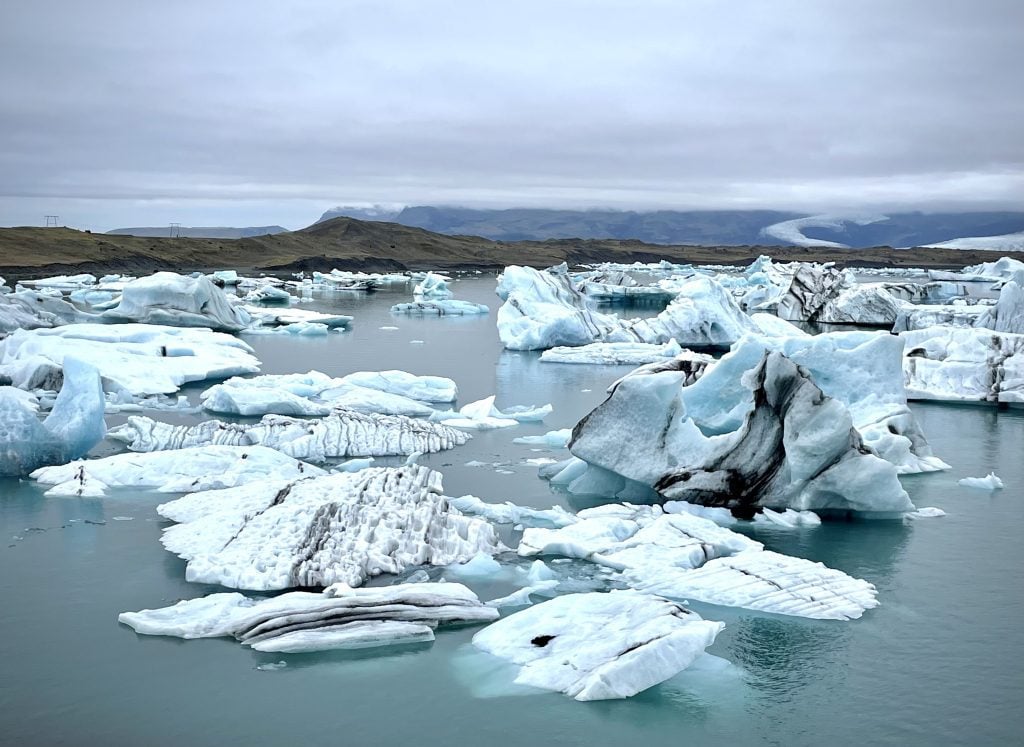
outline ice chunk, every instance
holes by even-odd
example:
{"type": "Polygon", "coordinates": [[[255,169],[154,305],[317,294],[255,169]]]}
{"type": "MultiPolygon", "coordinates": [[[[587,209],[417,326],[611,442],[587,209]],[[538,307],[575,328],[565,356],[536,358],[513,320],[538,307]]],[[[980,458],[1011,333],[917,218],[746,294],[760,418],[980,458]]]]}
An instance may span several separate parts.
{"type": "Polygon", "coordinates": [[[260,446],[240,446],[208,445],[171,451],[161,451],[148,454],[126,453],[97,459],[39,468],[30,475],[42,485],[62,485],[76,480],[85,484],[95,480],[112,487],[154,488],[161,492],[189,492],[225,488],[276,479],[294,479],[304,476],[324,475],[323,471],[268,448],[260,446]]]}
{"type": "Polygon", "coordinates": [[[188,581],[220,584],[234,588],[265,590],[344,583],[355,587],[382,573],[397,574],[420,565],[448,565],[469,560],[479,553],[490,555],[503,549],[492,526],[483,520],[464,516],[452,508],[441,494],[441,474],[415,465],[396,468],[370,468],[354,473],[338,473],[312,479],[264,481],[239,488],[194,494],[158,507],[158,513],[182,524],[166,529],[162,541],[166,548],[188,561],[186,575],[188,581]]]}
{"type": "Polygon", "coordinates": [[[275,449],[295,458],[319,462],[334,458],[403,455],[414,453],[432,453],[464,444],[471,438],[468,433],[443,425],[405,417],[359,413],[339,408],[320,420],[308,420],[267,414],[259,423],[227,423],[215,420],[192,426],[174,426],[139,416],[130,417],[127,423],[110,431],[110,437],[128,444],[135,451],[152,452],[211,444],[240,446],[259,445],[275,449]]]}
{"type": "Polygon", "coordinates": [[[429,316],[460,316],[488,314],[490,310],[486,305],[461,300],[447,299],[439,299],[435,300],[419,300],[409,303],[401,303],[391,306],[391,312],[397,314],[405,314],[429,316]]]}
{"type": "Polygon", "coordinates": [[[448,378],[435,376],[417,376],[400,370],[388,370],[375,372],[369,371],[356,372],[342,377],[343,382],[402,396],[422,402],[450,402],[457,400],[458,390],[455,382],[448,378]]]}
{"type": "Polygon", "coordinates": [[[526,436],[514,438],[513,443],[530,445],[547,446],[551,448],[565,448],[571,437],[572,429],[559,429],[537,436],[526,436]]]}
{"type": "Polygon", "coordinates": [[[904,519],[907,520],[914,520],[924,518],[938,518],[946,515],[945,511],[936,507],[923,507],[915,511],[905,514],[904,519]]]}
{"type": "Polygon", "coordinates": [[[687,667],[702,654],[724,627],[722,623],[702,620],[699,615],[663,598],[630,591],[565,595],[516,613],[489,626],[474,636],[473,643],[477,648],[522,666],[515,683],[561,692],[581,701],[629,697],[660,683],[687,667]]]}
{"type": "Polygon", "coordinates": [[[903,362],[907,394],[910,399],[976,402],[1024,403],[1024,335],[995,332],[991,330],[932,327],[926,329],[904,332],[898,336],[906,342],[906,354],[903,362]]]}
{"type": "Polygon", "coordinates": [[[66,355],[91,364],[100,372],[105,391],[130,398],[175,393],[184,383],[259,371],[259,363],[248,344],[232,336],[203,329],[189,329],[140,324],[74,324],[54,329],[18,330],[0,342],[0,372],[9,376],[19,388],[58,388],[51,383],[54,372],[58,373],[66,355]]]}
{"type": "Polygon", "coordinates": [[[514,406],[504,412],[494,406],[495,395],[488,397],[463,406],[457,414],[451,411],[433,413],[432,419],[453,427],[481,430],[510,427],[523,422],[536,422],[541,420],[552,411],[552,406],[548,404],[540,407],[514,406]]]}
{"type": "Polygon", "coordinates": [[[297,308],[265,308],[253,306],[243,306],[244,310],[249,314],[255,324],[265,327],[282,327],[291,332],[290,328],[313,324],[322,325],[330,329],[339,329],[347,327],[353,320],[352,316],[333,314],[327,314],[310,310],[297,308]]]}
{"type": "Polygon", "coordinates": [[[125,285],[119,305],[102,313],[105,318],[119,322],[136,322],[183,327],[204,327],[223,332],[237,332],[247,327],[251,321],[247,312],[231,304],[224,292],[206,277],[189,277],[170,272],[158,272],[151,276],[131,281],[125,285]]]}
{"type": "Polygon", "coordinates": [[[507,502],[500,504],[488,503],[472,495],[450,499],[451,505],[464,513],[480,516],[493,523],[500,524],[512,524],[529,526],[552,527],[566,526],[577,521],[575,515],[558,506],[548,509],[534,509],[507,502]]]}
{"type": "Polygon", "coordinates": [[[99,374],[94,367],[68,355],[64,361],[63,385],[47,418],[40,423],[36,414],[38,403],[26,393],[9,387],[0,387],[0,422],[4,423],[0,431],[0,475],[17,476],[25,475],[43,466],[63,463],[81,457],[103,438],[105,433],[104,410],[105,403],[99,374]]]}
{"type": "Polygon", "coordinates": [[[976,488],[986,490],[992,490],[1004,488],[1003,482],[994,472],[990,472],[986,477],[968,477],[958,480],[958,484],[965,487],[976,488]]]}
{"type": "Polygon", "coordinates": [[[541,362],[576,364],[620,365],[638,365],[657,362],[673,358],[683,350],[674,339],[662,344],[621,342],[617,343],[593,343],[576,347],[555,347],[544,351],[541,355],[541,362]]]}
{"type": "Polygon", "coordinates": [[[20,329],[50,328],[62,325],[87,321],[95,316],[81,311],[60,297],[54,297],[32,290],[21,290],[11,293],[0,293],[0,334],[11,332],[20,329]]]}
{"type": "Polygon", "coordinates": [[[413,290],[414,296],[418,299],[450,299],[453,295],[447,284],[450,279],[438,274],[427,272],[423,277],[421,281],[415,285],[413,290]]]}
{"type": "Polygon", "coordinates": [[[122,613],[117,619],[140,634],[173,636],[187,639],[230,636],[258,651],[291,653],[368,647],[433,640],[433,628],[439,624],[484,622],[494,620],[498,612],[483,605],[469,589],[457,583],[416,583],[366,589],[331,587],[321,593],[291,592],[271,598],[248,598],[238,593],[221,593],[179,602],[171,607],[122,613]]]}
{"type": "Polygon", "coordinates": [[[789,509],[779,512],[766,508],[753,517],[755,521],[785,528],[814,527],[820,526],[822,520],[813,511],[796,511],[789,509]]]}

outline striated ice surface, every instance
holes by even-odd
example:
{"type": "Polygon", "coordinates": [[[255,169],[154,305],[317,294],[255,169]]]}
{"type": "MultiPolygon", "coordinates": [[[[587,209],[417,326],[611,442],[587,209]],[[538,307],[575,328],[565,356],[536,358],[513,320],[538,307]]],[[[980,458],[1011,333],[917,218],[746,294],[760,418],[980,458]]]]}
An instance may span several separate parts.
{"type": "Polygon", "coordinates": [[[128,453],[90,460],[80,460],[57,466],[43,467],[32,472],[31,477],[44,485],[61,485],[66,496],[77,484],[88,490],[89,486],[153,488],[161,492],[189,492],[219,489],[278,479],[291,479],[325,474],[319,468],[303,463],[272,449],[260,446],[206,445],[170,451],[160,451],[146,454],[128,453]]]}
{"type": "Polygon", "coordinates": [[[932,327],[902,333],[898,336],[906,343],[903,365],[907,394],[910,399],[974,402],[1024,403],[1024,335],[971,328],[932,327]]]}
{"type": "Polygon", "coordinates": [[[540,358],[542,362],[578,364],[621,365],[638,365],[656,362],[673,358],[683,350],[675,340],[662,344],[621,342],[613,343],[600,342],[574,347],[555,347],[544,351],[540,358]]]}
{"type": "Polygon", "coordinates": [[[340,408],[322,419],[309,420],[267,414],[259,423],[230,423],[214,420],[191,426],[179,426],[162,423],[143,416],[131,416],[125,424],[111,430],[108,436],[125,443],[135,452],[152,452],[215,444],[239,446],[258,445],[271,448],[295,458],[317,462],[346,457],[365,457],[430,453],[452,448],[469,441],[470,435],[445,425],[406,417],[361,413],[340,408]]]}
{"type": "Polygon", "coordinates": [[[206,277],[189,277],[170,272],[159,272],[150,276],[137,279],[125,284],[119,304],[104,312],[102,317],[117,322],[134,322],[182,327],[204,327],[223,332],[237,332],[249,326],[251,320],[247,312],[231,304],[224,292],[206,277]]]}
{"type": "Polygon", "coordinates": [[[479,632],[473,638],[474,647],[521,666],[516,683],[560,692],[581,701],[630,697],[659,683],[685,669],[699,657],[724,627],[722,623],[702,620],[700,616],[673,602],[659,597],[628,590],[606,593],[586,593],[561,596],[504,618],[479,632]]]}
{"type": "Polygon", "coordinates": [[[458,389],[454,381],[445,377],[433,376],[419,376],[399,370],[388,370],[386,371],[362,371],[349,374],[341,378],[342,382],[401,396],[422,402],[451,402],[457,399],[458,389]]]}
{"type": "Polygon", "coordinates": [[[463,513],[479,516],[493,523],[546,527],[560,527],[575,523],[579,520],[575,515],[558,506],[548,509],[534,509],[507,502],[500,504],[486,502],[475,496],[467,495],[450,499],[450,504],[463,513]]]}
{"type": "Polygon", "coordinates": [[[15,386],[28,389],[58,389],[54,378],[58,377],[65,356],[71,356],[94,366],[100,373],[105,391],[130,398],[175,393],[184,383],[256,372],[260,365],[249,345],[233,336],[204,329],[191,329],[142,324],[74,324],[57,328],[15,332],[0,342],[0,373],[10,376],[15,386]]]}
{"type": "Polygon", "coordinates": [[[433,628],[440,624],[489,622],[497,617],[497,611],[482,604],[473,592],[458,583],[415,583],[363,589],[332,586],[319,593],[299,591],[286,593],[272,598],[250,598],[238,593],[221,593],[179,602],[171,607],[122,613],[117,619],[140,634],[172,636],[188,639],[229,636],[259,651],[290,653],[371,647],[433,640],[433,628]]]}
{"type": "Polygon", "coordinates": [[[414,465],[395,468],[370,468],[353,473],[338,473],[306,480],[266,480],[240,488],[195,494],[158,506],[158,513],[181,524],[165,530],[162,541],[166,548],[187,561],[186,579],[193,582],[216,583],[234,588],[262,590],[344,583],[355,587],[382,573],[397,574],[419,565],[445,565],[467,561],[479,553],[493,554],[503,549],[492,526],[484,520],[462,515],[441,494],[441,475],[425,467],[414,465]]]}
{"type": "Polygon", "coordinates": [[[391,308],[391,313],[430,316],[459,316],[488,314],[490,310],[488,306],[467,301],[451,299],[433,299],[395,304],[391,308]]]}

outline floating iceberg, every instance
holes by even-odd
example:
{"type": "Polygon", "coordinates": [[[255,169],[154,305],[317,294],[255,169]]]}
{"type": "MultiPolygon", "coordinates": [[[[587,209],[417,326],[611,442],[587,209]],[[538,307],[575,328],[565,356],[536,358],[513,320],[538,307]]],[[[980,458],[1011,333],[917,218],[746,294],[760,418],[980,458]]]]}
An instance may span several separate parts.
{"type": "Polygon", "coordinates": [[[988,475],[982,478],[976,477],[969,477],[958,480],[958,484],[965,487],[976,488],[986,490],[991,490],[1000,489],[1004,487],[1003,481],[992,471],[988,475]]]}
{"type": "Polygon", "coordinates": [[[450,299],[438,299],[434,300],[420,300],[409,303],[401,303],[391,306],[391,313],[431,316],[460,316],[488,314],[490,310],[488,306],[467,301],[450,299]]]}
{"type": "Polygon", "coordinates": [[[162,540],[165,547],[187,561],[186,579],[193,582],[214,583],[238,589],[267,590],[341,583],[357,586],[382,573],[396,574],[420,565],[447,565],[468,560],[479,553],[494,554],[504,549],[490,523],[460,514],[441,494],[441,475],[425,467],[414,465],[396,468],[370,468],[353,473],[340,473],[309,479],[263,481],[240,488],[189,495],[158,507],[159,514],[180,524],[165,530],[162,540]]]}
{"type": "Polygon", "coordinates": [[[242,308],[248,313],[255,324],[264,327],[276,328],[281,327],[286,328],[312,324],[319,324],[331,329],[339,329],[347,327],[353,320],[351,316],[336,314],[328,314],[300,308],[263,308],[255,306],[243,306],[242,308]]]}
{"type": "Polygon", "coordinates": [[[428,271],[414,287],[413,293],[415,298],[420,299],[450,299],[453,295],[448,286],[449,278],[428,271]]]}
{"type": "Polygon", "coordinates": [[[575,515],[558,506],[548,509],[535,509],[518,505],[508,502],[501,504],[488,503],[475,496],[468,495],[450,499],[450,504],[461,512],[481,517],[493,523],[546,527],[560,527],[575,523],[579,520],[575,515]]]}
{"type": "Polygon", "coordinates": [[[547,432],[543,435],[518,437],[513,439],[513,443],[528,445],[546,446],[550,448],[565,448],[568,444],[572,434],[572,429],[567,428],[547,432]]]}
{"type": "MultiPolygon", "coordinates": [[[[895,467],[877,455],[853,426],[852,414],[842,402],[823,393],[809,372],[781,353],[762,350],[760,360],[735,372],[725,359],[689,387],[681,386],[684,373],[672,371],[625,377],[614,386],[608,399],[575,426],[570,453],[595,467],[657,491],[662,497],[708,506],[725,506],[739,515],[751,516],[760,508],[809,510],[828,509],[902,513],[914,508],[899,482],[895,467]],[[705,433],[714,418],[701,416],[702,407],[713,415],[744,413],[742,423],[734,429],[705,433]],[[752,400],[736,395],[740,384],[752,394],[752,400]]],[[[735,363],[741,356],[742,347],[731,354],[735,363]]]]}
{"type": "Polygon", "coordinates": [[[36,414],[38,405],[27,392],[9,387],[0,387],[0,420],[3,424],[0,434],[0,476],[22,476],[46,465],[61,464],[81,457],[103,438],[106,428],[104,421],[104,398],[99,375],[95,368],[68,355],[64,362],[63,384],[48,417],[41,423],[36,414]]]}
{"type": "Polygon", "coordinates": [[[405,397],[422,402],[449,402],[457,400],[458,390],[455,382],[448,378],[436,376],[419,376],[397,370],[355,372],[342,377],[341,381],[359,386],[405,397]]]}
{"type": "Polygon", "coordinates": [[[262,446],[205,445],[172,451],[161,451],[147,454],[127,453],[91,460],[80,460],[57,466],[43,467],[32,472],[31,477],[41,484],[62,487],[54,494],[71,495],[81,488],[101,491],[108,487],[127,487],[150,488],[169,493],[212,490],[275,480],[324,475],[323,470],[298,461],[279,452],[262,446]]]}
{"type": "Polygon", "coordinates": [[[188,639],[231,636],[258,651],[291,653],[372,647],[433,640],[436,625],[487,622],[497,618],[497,611],[482,604],[473,592],[458,583],[415,583],[354,590],[337,584],[320,593],[290,592],[271,598],[250,598],[238,593],[220,593],[197,599],[185,600],[167,608],[122,613],[117,619],[140,634],[172,636],[188,639]]]}
{"type": "Polygon", "coordinates": [[[224,292],[206,277],[187,277],[171,272],[158,272],[151,276],[135,280],[125,284],[119,304],[103,313],[104,318],[117,322],[134,322],[182,327],[204,327],[223,332],[237,332],[249,326],[250,318],[247,312],[231,304],[224,292]]]}
{"type": "Polygon", "coordinates": [[[630,697],[660,683],[691,665],[712,643],[725,624],[701,619],[699,615],[667,599],[627,590],[619,591],[565,595],[516,613],[488,626],[474,636],[472,644],[483,651],[522,666],[515,683],[561,692],[581,701],[630,697]]]}
{"type": "Polygon", "coordinates": [[[65,356],[77,358],[95,367],[100,373],[105,391],[131,398],[157,394],[174,394],[184,383],[257,372],[260,365],[249,345],[233,336],[204,329],[190,329],[141,324],[74,324],[57,328],[15,332],[0,342],[0,373],[10,376],[15,386],[28,389],[40,388],[53,389],[65,356]]]}
{"type": "Polygon", "coordinates": [[[552,406],[548,404],[540,407],[514,406],[503,412],[494,406],[495,395],[488,397],[463,406],[458,412],[436,412],[431,418],[447,426],[477,430],[485,430],[515,426],[522,422],[540,422],[552,411],[552,406]]]}
{"type": "Polygon", "coordinates": [[[559,346],[545,350],[541,355],[541,362],[576,364],[618,365],[628,365],[637,366],[673,358],[683,350],[675,340],[662,344],[621,342],[609,343],[600,342],[574,347],[559,346]]]}
{"type": "Polygon", "coordinates": [[[1024,269],[1014,274],[1011,279],[1003,284],[996,304],[985,309],[975,323],[976,327],[994,330],[998,332],[1019,334],[1024,333],[1024,280],[1024,269]]]}
{"type": "Polygon", "coordinates": [[[59,297],[55,297],[32,290],[20,290],[12,293],[0,293],[0,335],[22,329],[50,328],[68,324],[87,321],[95,316],[81,311],[71,304],[59,297]]]}
{"type": "Polygon", "coordinates": [[[308,420],[268,414],[258,423],[229,423],[213,420],[191,426],[170,425],[139,416],[129,417],[128,422],[110,431],[109,437],[125,443],[136,452],[152,452],[187,448],[210,444],[236,446],[256,445],[271,448],[298,459],[320,462],[338,458],[401,455],[417,453],[432,453],[464,444],[471,437],[467,433],[444,425],[406,417],[359,413],[347,410],[337,410],[322,419],[308,420]]]}
{"type": "Polygon", "coordinates": [[[911,399],[975,402],[1024,403],[1024,335],[994,332],[990,330],[970,328],[931,327],[926,329],[903,332],[898,336],[906,342],[906,352],[903,363],[907,395],[911,399]]]}

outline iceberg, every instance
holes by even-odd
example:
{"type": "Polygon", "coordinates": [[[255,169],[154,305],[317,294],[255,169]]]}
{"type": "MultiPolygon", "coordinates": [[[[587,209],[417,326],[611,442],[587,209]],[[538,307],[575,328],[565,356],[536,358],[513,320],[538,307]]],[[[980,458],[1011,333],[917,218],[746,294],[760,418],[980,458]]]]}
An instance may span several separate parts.
{"type": "Polygon", "coordinates": [[[340,409],[321,419],[311,420],[267,414],[259,423],[227,423],[217,420],[207,421],[194,426],[171,425],[140,416],[131,416],[125,424],[110,430],[109,437],[127,444],[134,451],[146,453],[195,447],[209,444],[232,446],[258,446],[270,448],[296,458],[320,463],[338,458],[402,455],[417,453],[432,453],[464,444],[471,438],[468,433],[443,425],[406,417],[362,413],[340,409]]]}
{"type": "Polygon", "coordinates": [[[1004,487],[1003,481],[992,471],[986,476],[981,478],[977,477],[968,477],[958,480],[958,484],[964,487],[976,488],[986,490],[991,490],[1000,489],[1004,487]]]}
{"type": "MultiPolygon", "coordinates": [[[[681,386],[685,374],[674,370],[626,377],[615,384],[607,400],[575,426],[569,452],[591,465],[656,491],[666,499],[730,508],[737,515],[751,516],[761,508],[808,510],[829,509],[901,513],[914,508],[899,482],[896,469],[869,447],[854,426],[850,410],[839,400],[826,395],[807,371],[781,352],[762,349],[751,367],[741,363],[737,372],[725,358],[690,386],[681,386]],[[701,417],[703,409],[713,415],[743,413],[742,423],[733,429],[706,432],[714,417],[701,417]],[[751,401],[739,395],[738,386],[750,392],[751,401]]],[[[731,353],[734,364],[744,355],[742,346],[731,353]]]]}
{"type": "Polygon", "coordinates": [[[140,634],[170,636],[188,639],[230,636],[257,651],[290,653],[363,648],[434,640],[433,629],[440,624],[459,624],[489,622],[498,616],[497,611],[482,604],[474,593],[461,584],[428,582],[362,589],[347,588],[342,585],[331,586],[319,593],[300,591],[290,592],[271,598],[249,598],[239,593],[219,593],[196,599],[181,601],[170,607],[122,613],[117,619],[140,634]]]}
{"type": "Polygon", "coordinates": [[[64,463],[83,456],[95,445],[103,439],[106,429],[104,414],[105,402],[99,375],[95,368],[69,355],[64,362],[63,384],[48,416],[41,423],[36,414],[38,403],[27,392],[9,387],[0,387],[0,420],[4,425],[0,432],[0,476],[22,476],[44,466],[64,463]]]}
{"type": "Polygon", "coordinates": [[[663,344],[622,342],[616,343],[597,342],[575,347],[559,346],[543,351],[540,358],[541,362],[574,364],[629,365],[635,366],[670,359],[682,352],[681,346],[673,339],[663,344]]]}
{"type": "Polygon", "coordinates": [[[238,332],[249,326],[251,320],[247,312],[231,304],[224,292],[206,277],[187,277],[171,272],[159,272],[147,277],[138,279],[125,284],[119,304],[103,313],[103,318],[116,322],[133,322],[183,327],[204,327],[223,332],[238,332]]]}
{"type": "Polygon", "coordinates": [[[998,332],[977,328],[931,327],[898,334],[907,346],[903,364],[907,395],[912,400],[934,400],[960,402],[1024,403],[1024,335],[998,332]]]}
{"type": "Polygon", "coordinates": [[[354,587],[381,573],[397,574],[421,565],[448,565],[469,560],[479,553],[491,555],[504,550],[493,527],[485,521],[460,514],[441,494],[441,475],[425,467],[414,465],[393,468],[369,468],[353,473],[339,473],[307,479],[266,480],[232,489],[194,493],[158,507],[160,515],[180,523],[165,530],[162,541],[166,548],[187,561],[186,578],[189,582],[214,583],[238,589],[270,590],[341,583],[354,587]]]}
{"type": "Polygon", "coordinates": [[[432,300],[419,300],[409,303],[401,303],[391,306],[391,313],[430,316],[460,316],[488,314],[490,310],[488,306],[467,301],[451,299],[436,299],[432,300]]]}
{"type": "Polygon", "coordinates": [[[0,335],[22,329],[50,328],[90,320],[94,315],[79,310],[75,306],[59,297],[55,297],[32,290],[21,290],[10,293],[0,293],[0,335]]]}
{"type": "Polygon", "coordinates": [[[976,327],[994,330],[996,332],[1020,334],[1024,333],[1024,280],[1024,269],[1014,274],[1011,279],[1003,284],[996,304],[986,308],[975,322],[976,327]]]}
{"type": "Polygon", "coordinates": [[[268,308],[255,306],[243,305],[242,307],[249,315],[255,327],[250,327],[247,331],[251,332],[256,328],[264,327],[275,328],[282,327],[286,329],[314,324],[322,325],[330,329],[341,329],[346,327],[353,321],[353,317],[346,315],[330,314],[299,308],[268,308]]]}
{"type": "Polygon", "coordinates": [[[453,295],[448,286],[448,282],[450,278],[431,272],[427,272],[415,286],[413,291],[415,299],[450,299],[453,295]]]}
{"type": "Polygon", "coordinates": [[[77,460],[63,465],[41,467],[29,475],[42,485],[64,486],[60,494],[73,494],[77,486],[150,488],[169,493],[203,491],[264,482],[277,479],[296,479],[300,477],[323,475],[323,470],[301,462],[272,449],[260,446],[205,445],[172,451],[161,451],[145,454],[127,453],[91,460],[77,460]]]}
{"type": "Polygon", "coordinates": [[[464,405],[458,412],[435,412],[431,418],[447,426],[477,430],[485,430],[515,426],[522,422],[538,422],[552,412],[552,406],[548,404],[540,407],[518,406],[509,407],[507,413],[497,409],[494,404],[495,395],[464,405]]]}
{"type": "Polygon", "coordinates": [[[445,377],[433,376],[419,376],[399,370],[388,370],[386,371],[362,371],[349,374],[341,378],[342,382],[401,396],[422,402],[451,402],[457,399],[458,389],[454,381],[445,377]]]}
{"type": "Polygon", "coordinates": [[[54,382],[66,356],[81,360],[95,367],[100,373],[105,391],[129,398],[158,394],[174,394],[184,383],[257,372],[260,364],[249,345],[233,336],[204,329],[190,329],[141,324],[74,324],[53,329],[18,330],[0,342],[0,373],[9,376],[16,387],[29,389],[38,388],[55,389],[54,382]]]}
{"type": "Polygon", "coordinates": [[[565,428],[548,432],[542,435],[517,437],[513,439],[513,443],[528,445],[545,446],[551,448],[566,448],[571,437],[572,433],[572,429],[565,428]]]}
{"type": "Polygon", "coordinates": [[[691,665],[714,640],[725,624],[705,620],[685,607],[660,597],[625,590],[564,595],[516,613],[486,627],[473,637],[473,645],[485,652],[520,665],[516,683],[560,692],[581,701],[630,697],[664,681],[691,665]]]}

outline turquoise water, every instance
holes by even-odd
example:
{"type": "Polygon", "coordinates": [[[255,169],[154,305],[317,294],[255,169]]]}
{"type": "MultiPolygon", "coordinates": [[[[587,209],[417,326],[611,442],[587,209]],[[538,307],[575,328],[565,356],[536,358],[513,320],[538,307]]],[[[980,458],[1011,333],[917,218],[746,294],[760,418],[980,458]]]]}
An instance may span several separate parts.
{"type": "MultiPolygon", "coordinates": [[[[0,742],[23,745],[292,745],[463,745],[900,744],[1012,744],[1024,735],[1024,586],[1020,579],[1024,561],[1024,412],[928,404],[913,407],[936,452],[954,467],[949,473],[908,477],[903,480],[917,506],[939,506],[949,515],[906,525],[894,522],[845,523],[798,531],[760,530],[755,534],[770,548],[824,562],[877,584],[881,606],[848,623],[810,621],[694,604],[702,615],[728,624],[710,651],[736,665],[726,671],[687,673],[628,701],[578,703],[555,693],[508,693],[506,671],[488,672],[488,659],[467,647],[474,629],[441,630],[435,643],[365,652],[287,656],[254,653],[229,640],[186,641],[138,636],[115,620],[121,611],[161,606],[221,589],[184,582],[184,564],[158,544],[164,522],[153,509],[168,496],[128,490],[106,499],[46,499],[30,482],[0,481],[0,662],[0,742]],[[992,471],[1002,476],[1008,488],[991,493],[958,487],[957,478],[992,471]],[[284,659],[288,666],[273,672],[256,668],[284,659]]],[[[544,507],[563,502],[522,460],[563,454],[510,443],[514,437],[571,425],[602,399],[604,388],[629,368],[540,364],[536,354],[503,352],[490,317],[455,319],[392,317],[387,309],[405,295],[385,291],[371,296],[337,295],[314,305],[354,314],[353,330],[321,340],[250,336],[268,374],[319,369],[333,375],[392,367],[455,378],[462,403],[496,392],[499,404],[554,404],[546,423],[478,434],[466,446],[424,458],[423,462],[444,472],[446,493],[544,507]],[[465,464],[473,460],[500,463],[509,474],[465,464]]],[[[497,306],[492,277],[455,283],[457,297],[497,306]]],[[[474,584],[484,599],[511,591],[511,585],[474,584]]]]}

